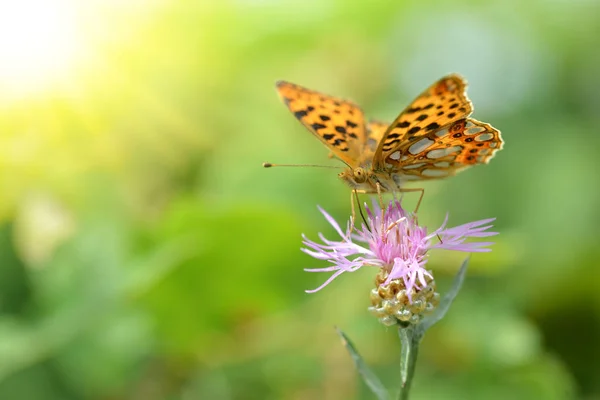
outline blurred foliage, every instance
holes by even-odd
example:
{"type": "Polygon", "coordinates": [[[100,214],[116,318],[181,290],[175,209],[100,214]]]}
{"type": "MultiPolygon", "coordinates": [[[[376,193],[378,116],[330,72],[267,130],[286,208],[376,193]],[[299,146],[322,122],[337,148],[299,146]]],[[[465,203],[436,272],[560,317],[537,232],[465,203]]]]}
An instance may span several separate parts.
{"type": "MultiPolygon", "coordinates": [[[[274,81],[282,78],[359,102],[374,119],[391,120],[421,90],[446,73],[459,72],[468,78],[476,117],[501,129],[507,145],[488,166],[477,167],[448,180],[428,183],[419,218],[433,228],[449,211],[451,225],[496,215],[500,235],[492,253],[474,255],[464,287],[446,318],[424,337],[413,390],[414,399],[600,399],[600,251],[595,234],[600,216],[599,149],[600,69],[600,3],[592,0],[476,1],[243,1],[72,1],[86,51],[67,79],[35,92],[0,96],[0,399],[370,399],[333,327],[341,326],[388,385],[398,379],[399,344],[394,330],[382,327],[366,311],[374,270],[345,275],[317,294],[304,294],[327,277],[302,271],[319,263],[300,252],[300,235],[334,234],[315,207],[318,203],[342,221],[349,215],[349,192],[332,171],[319,169],[261,169],[262,161],[337,165],[322,146],[295,121],[275,96],[274,81]]],[[[444,291],[463,258],[435,255],[430,263],[444,291]]]]}

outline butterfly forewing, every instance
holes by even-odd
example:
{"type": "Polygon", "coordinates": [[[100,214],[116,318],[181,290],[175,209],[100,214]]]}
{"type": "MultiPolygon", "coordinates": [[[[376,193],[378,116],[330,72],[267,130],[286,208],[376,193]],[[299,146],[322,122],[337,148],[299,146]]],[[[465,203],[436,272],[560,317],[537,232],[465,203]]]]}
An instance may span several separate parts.
{"type": "Polygon", "coordinates": [[[396,177],[396,181],[416,180],[440,178],[453,175],[464,168],[477,164],[488,163],[495,153],[502,148],[503,143],[500,136],[500,132],[488,124],[469,118],[463,118],[439,130],[423,135],[418,139],[403,143],[397,148],[403,155],[399,160],[389,159],[388,167],[396,177]]]}
{"type": "Polygon", "coordinates": [[[472,105],[466,94],[466,81],[458,75],[452,74],[441,79],[431,86],[415,99],[412,104],[403,111],[389,127],[379,144],[373,159],[373,170],[380,170],[389,169],[385,164],[390,164],[389,160],[398,161],[404,154],[400,150],[408,143],[418,141],[420,137],[425,137],[438,130],[454,122],[470,115],[472,111],[472,105]]]}
{"type": "Polygon", "coordinates": [[[289,109],[301,123],[331,149],[334,155],[353,167],[357,166],[366,141],[363,111],[352,102],[320,93],[285,81],[278,81],[277,88],[280,96],[289,109]]]}

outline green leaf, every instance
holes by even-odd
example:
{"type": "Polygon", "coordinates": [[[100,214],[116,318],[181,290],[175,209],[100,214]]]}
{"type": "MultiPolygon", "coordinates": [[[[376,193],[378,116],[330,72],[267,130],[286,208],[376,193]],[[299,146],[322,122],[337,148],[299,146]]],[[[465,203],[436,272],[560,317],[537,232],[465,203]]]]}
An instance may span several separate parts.
{"type": "Polygon", "coordinates": [[[408,399],[408,396],[414,374],[420,341],[424,332],[419,330],[417,326],[409,325],[399,327],[398,331],[401,342],[400,369],[401,385],[400,390],[399,399],[403,400],[408,399]]]}
{"type": "Polygon", "coordinates": [[[376,396],[380,400],[384,400],[388,399],[388,392],[380,380],[364,361],[346,334],[336,327],[336,331],[340,336],[344,345],[350,354],[360,375],[365,383],[376,396]]]}
{"type": "Polygon", "coordinates": [[[443,318],[457,295],[461,287],[465,277],[468,263],[471,257],[467,257],[464,261],[455,278],[451,288],[442,299],[435,311],[429,316],[425,317],[421,323],[417,327],[419,335],[421,336],[433,325],[443,318]]]}

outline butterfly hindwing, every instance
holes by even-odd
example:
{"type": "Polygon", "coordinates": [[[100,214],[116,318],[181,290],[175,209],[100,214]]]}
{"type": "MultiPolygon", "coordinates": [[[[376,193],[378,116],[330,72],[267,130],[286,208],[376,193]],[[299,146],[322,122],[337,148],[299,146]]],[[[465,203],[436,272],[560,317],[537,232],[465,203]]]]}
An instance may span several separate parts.
{"type": "Polygon", "coordinates": [[[502,148],[503,143],[499,131],[488,124],[469,118],[463,118],[442,129],[423,135],[416,139],[407,141],[399,145],[396,151],[403,155],[396,159],[390,157],[387,161],[387,168],[397,177],[396,181],[416,180],[442,178],[453,175],[463,169],[476,164],[488,163],[495,153],[502,148]]]}
{"type": "Polygon", "coordinates": [[[369,166],[372,160],[377,147],[384,135],[390,124],[374,120],[370,120],[367,124],[366,129],[366,141],[360,157],[360,165],[364,167],[369,166]]]}

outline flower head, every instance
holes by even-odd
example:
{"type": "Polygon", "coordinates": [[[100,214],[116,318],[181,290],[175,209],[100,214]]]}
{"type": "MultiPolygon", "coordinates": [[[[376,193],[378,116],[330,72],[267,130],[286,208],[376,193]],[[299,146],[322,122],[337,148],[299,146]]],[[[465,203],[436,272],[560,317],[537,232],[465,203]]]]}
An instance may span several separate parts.
{"type": "Polygon", "coordinates": [[[435,291],[435,284],[432,273],[425,266],[431,249],[443,249],[467,252],[487,252],[492,242],[465,242],[467,238],[478,238],[496,235],[498,233],[488,231],[494,218],[477,221],[446,229],[447,216],[441,227],[430,233],[423,227],[418,224],[416,216],[403,210],[399,201],[394,200],[383,210],[375,203],[372,208],[367,207],[367,224],[363,224],[359,230],[352,232],[350,221],[344,231],[330,215],[320,208],[320,210],[339,235],[342,240],[332,241],[319,234],[322,244],[308,239],[303,235],[304,252],[315,258],[330,262],[330,267],[305,270],[311,272],[332,272],[331,276],[318,288],[306,291],[310,293],[320,290],[344,272],[353,272],[364,266],[374,266],[380,269],[376,279],[376,287],[371,294],[371,300],[375,311],[379,310],[379,318],[394,314],[393,323],[398,319],[415,322],[414,316],[433,309],[439,297],[435,291]]]}

